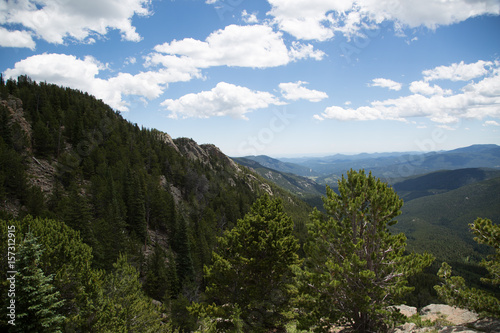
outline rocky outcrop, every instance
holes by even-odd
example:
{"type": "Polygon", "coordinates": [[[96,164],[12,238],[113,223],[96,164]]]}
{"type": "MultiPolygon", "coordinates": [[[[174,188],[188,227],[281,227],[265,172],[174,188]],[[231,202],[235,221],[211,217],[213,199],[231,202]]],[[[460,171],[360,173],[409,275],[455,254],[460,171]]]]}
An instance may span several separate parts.
{"type": "Polygon", "coordinates": [[[206,151],[209,156],[213,157],[213,162],[219,166],[224,167],[228,167],[234,170],[239,173],[241,170],[237,163],[235,162],[221,151],[218,147],[212,144],[203,144],[199,146],[206,151]]]}
{"type": "Polygon", "coordinates": [[[423,320],[429,320],[432,322],[434,322],[441,318],[443,318],[447,321],[455,325],[460,325],[473,322],[478,320],[478,315],[471,311],[454,307],[448,305],[440,304],[432,304],[425,307],[420,310],[420,314],[423,320]]]}
{"type": "MultiPolygon", "coordinates": [[[[432,304],[425,307],[420,310],[418,320],[406,323],[392,330],[393,333],[420,333],[427,332],[450,333],[458,332],[467,333],[475,333],[479,332],[496,333],[500,332],[500,319],[486,318],[479,319],[478,315],[471,311],[442,304],[432,304]]],[[[416,318],[417,308],[403,305],[393,307],[400,311],[404,316],[416,318]]]]}
{"type": "Polygon", "coordinates": [[[180,153],[179,149],[170,135],[164,132],[163,132],[156,130],[152,130],[154,131],[157,138],[161,141],[175,149],[178,153],[180,153]]]}
{"type": "Polygon", "coordinates": [[[31,143],[31,137],[32,129],[30,123],[26,120],[24,116],[24,112],[21,99],[9,96],[7,100],[0,100],[0,105],[7,109],[10,115],[11,120],[9,126],[16,122],[20,127],[22,131],[26,138],[26,142],[31,143]]]}
{"type": "Polygon", "coordinates": [[[55,162],[51,164],[48,160],[44,159],[38,159],[32,156],[28,164],[28,169],[27,171],[30,176],[27,181],[32,185],[37,186],[41,189],[43,193],[47,194],[51,194],[56,182],[55,177],[56,173],[56,169],[55,162]]]}
{"type": "Polygon", "coordinates": [[[200,162],[206,165],[210,163],[210,157],[207,152],[198,145],[194,140],[187,138],[178,138],[174,140],[174,142],[178,148],[181,154],[190,159],[194,161],[200,162]]]}

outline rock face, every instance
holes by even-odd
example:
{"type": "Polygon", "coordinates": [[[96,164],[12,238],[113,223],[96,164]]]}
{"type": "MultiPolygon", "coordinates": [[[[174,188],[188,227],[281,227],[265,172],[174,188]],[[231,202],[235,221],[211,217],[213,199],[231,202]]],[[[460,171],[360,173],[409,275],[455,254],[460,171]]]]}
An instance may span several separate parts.
{"type": "Polygon", "coordinates": [[[460,325],[473,322],[478,320],[478,315],[475,313],[468,310],[461,309],[456,307],[452,307],[448,305],[438,304],[431,304],[421,309],[420,313],[423,320],[435,321],[442,318],[451,323],[455,325],[460,325]]]}
{"type": "MultiPolygon", "coordinates": [[[[478,319],[478,315],[471,311],[441,304],[431,304],[421,309],[419,313],[422,322],[429,321],[434,325],[422,327],[412,322],[408,322],[392,330],[391,333],[420,333],[427,332],[450,333],[458,332],[467,333],[475,333],[479,332],[496,333],[500,333],[500,319],[494,318],[486,318],[478,319]]],[[[393,307],[399,310],[402,314],[409,317],[413,316],[418,313],[416,308],[403,305],[393,307]]]]}

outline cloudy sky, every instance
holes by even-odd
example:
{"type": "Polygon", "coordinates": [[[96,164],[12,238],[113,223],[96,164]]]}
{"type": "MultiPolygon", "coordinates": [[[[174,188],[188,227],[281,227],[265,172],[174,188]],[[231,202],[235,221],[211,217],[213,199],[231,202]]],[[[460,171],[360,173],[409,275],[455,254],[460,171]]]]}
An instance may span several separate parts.
{"type": "Polygon", "coordinates": [[[70,87],[88,92],[103,100],[129,120],[142,126],[162,130],[174,137],[191,137],[199,143],[214,143],[230,156],[265,154],[276,157],[344,153],[441,150],[481,143],[500,143],[500,0],[494,0],[355,0],[9,0],[0,0],[0,70],[6,78],[26,74],[33,79],[70,87]]]}

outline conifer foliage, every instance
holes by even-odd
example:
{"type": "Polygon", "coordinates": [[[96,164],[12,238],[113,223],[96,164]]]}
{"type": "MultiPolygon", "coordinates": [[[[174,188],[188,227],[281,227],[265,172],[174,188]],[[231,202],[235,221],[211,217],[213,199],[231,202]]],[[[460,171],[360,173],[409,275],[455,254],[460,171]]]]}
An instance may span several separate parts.
{"type": "MultiPolygon", "coordinates": [[[[296,252],[299,246],[297,240],[293,234],[293,221],[284,213],[281,201],[277,199],[271,199],[268,195],[264,195],[255,202],[250,211],[244,218],[237,221],[237,225],[218,239],[218,249],[214,252],[212,265],[205,267],[205,277],[208,284],[206,292],[208,303],[213,302],[218,309],[218,314],[225,318],[240,317],[246,329],[255,332],[267,331],[272,328],[283,327],[286,313],[290,308],[294,270],[300,262],[296,252]]],[[[238,320],[233,320],[234,329],[237,325],[238,320]]]]}
{"type": "Polygon", "coordinates": [[[407,278],[419,272],[434,261],[430,254],[416,255],[404,255],[406,240],[404,234],[392,235],[387,228],[397,222],[393,219],[399,215],[403,202],[391,188],[370,174],[366,175],[363,169],[358,172],[351,170],[338,183],[339,195],[329,187],[323,204],[330,218],[326,218],[318,211],[313,212],[309,229],[309,239],[304,248],[307,255],[305,269],[301,278],[301,288],[304,296],[300,299],[303,313],[299,318],[302,326],[312,327],[316,331],[328,331],[332,325],[348,326],[358,332],[370,332],[383,331],[390,312],[386,309],[397,298],[411,290],[407,285],[407,278]]]}
{"type": "MultiPolygon", "coordinates": [[[[491,293],[485,291],[467,287],[464,279],[460,276],[452,276],[452,267],[444,261],[437,275],[443,280],[442,284],[434,287],[441,299],[452,305],[470,309],[484,315],[497,317],[500,316],[500,299],[491,293]]],[[[489,276],[482,278],[482,282],[488,283],[496,286],[500,284],[500,225],[494,225],[490,219],[477,218],[470,227],[475,236],[474,240],[480,244],[484,244],[493,247],[495,252],[488,257],[489,260],[483,259],[481,265],[488,270],[489,276]]]]}
{"type": "Polygon", "coordinates": [[[65,317],[58,312],[64,302],[60,298],[60,293],[56,290],[52,284],[53,276],[45,274],[40,266],[41,262],[42,251],[41,246],[33,234],[27,233],[23,242],[19,249],[18,272],[19,290],[17,294],[17,319],[11,332],[60,332],[65,317]]]}

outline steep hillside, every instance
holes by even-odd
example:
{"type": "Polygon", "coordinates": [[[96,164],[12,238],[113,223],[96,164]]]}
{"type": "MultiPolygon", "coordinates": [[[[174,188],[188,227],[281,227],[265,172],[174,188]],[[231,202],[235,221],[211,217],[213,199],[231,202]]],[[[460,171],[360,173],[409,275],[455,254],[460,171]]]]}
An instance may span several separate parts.
{"type": "Polygon", "coordinates": [[[408,238],[408,246],[410,250],[421,251],[427,250],[436,255],[439,260],[462,263],[477,263],[484,255],[484,247],[478,246],[469,230],[468,225],[478,217],[489,218],[495,223],[500,223],[500,177],[487,180],[464,186],[446,193],[431,195],[415,199],[405,203],[402,209],[402,215],[398,217],[399,223],[395,226],[395,230],[404,232],[408,238]]]}
{"type": "MultiPolygon", "coordinates": [[[[180,292],[195,290],[201,285],[203,265],[209,262],[218,236],[246,214],[257,197],[265,193],[282,199],[286,211],[295,220],[297,236],[302,239],[305,235],[305,224],[310,208],[306,203],[245,167],[238,165],[213,145],[200,145],[188,138],[172,139],[168,134],[155,130],[142,128],[127,121],[100,100],[81,92],[44,83],[35,83],[25,76],[0,84],[0,219],[21,218],[28,215],[53,218],[80,232],[84,242],[92,247],[95,266],[109,271],[121,252],[129,254],[143,275],[147,276],[149,268],[143,264],[157,244],[175,260],[178,284],[174,289],[180,292]]],[[[164,295],[156,295],[151,291],[151,297],[163,299],[164,295]]],[[[178,295],[170,295],[174,300],[178,295]]]]}
{"type": "Polygon", "coordinates": [[[250,168],[266,179],[291,192],[304,199],[321,196],[325,194],[325,187],[308,178],[300,176],[296,174],[285,172],[261,165],[261,164],[253,159],[245,158],[232,158],[237,162],[242,165],[246,166],[250,168]]]}
{"type": "Polygon", "coordinates": [[[460,187],[496,177],[500,177],[500,170],[481,168],[471,168],[467,169],[445,170],[435,172],[406,179],[393,185],[393,187],[401,198],[402,198],[407,202],[414,199],[425,196],[443,193],[456,189],[460,187]]]}

